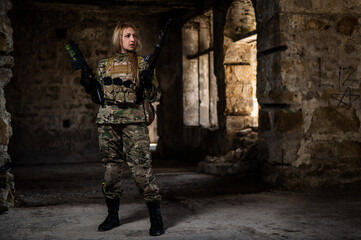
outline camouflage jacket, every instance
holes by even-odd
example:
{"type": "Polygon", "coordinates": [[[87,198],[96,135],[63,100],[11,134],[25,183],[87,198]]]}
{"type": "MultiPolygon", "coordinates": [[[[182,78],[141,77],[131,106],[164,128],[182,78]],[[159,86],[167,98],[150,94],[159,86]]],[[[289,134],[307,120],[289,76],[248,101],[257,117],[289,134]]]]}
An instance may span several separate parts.
{"type": "MultiPolygon", "coordinates": [[[[97,117],[97,124],[117,124],[140,123],[145,122],[145,111],[142,103],[138,104],[137,101],[137,87],[135,81],[137,76],[133,76],[131,69],[132,69],[132,64],[128,61],[129,55],[128,53],[117,53],[112,57],[107,59],[103,59],[99,62],[96,74],[98,82],[102,85],[104,93],[105,103],[104,107],[100,107],[97,117]]],[[[157,100],[159,91],[157,79],[153,78],[153,88],[149,90],[145,89],[142,96],[150,102],[153,102],[157,100]]],[[[145,70],[149,65],[144,61],[142,57],[138,57],[138,70],[145,70]]]]}

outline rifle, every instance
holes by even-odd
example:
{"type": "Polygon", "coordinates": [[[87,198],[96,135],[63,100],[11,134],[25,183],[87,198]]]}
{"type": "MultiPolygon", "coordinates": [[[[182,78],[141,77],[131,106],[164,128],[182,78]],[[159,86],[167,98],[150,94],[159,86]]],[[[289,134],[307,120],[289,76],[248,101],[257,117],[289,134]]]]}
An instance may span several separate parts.
{"type": "Polygon", "coordinates": [[[103,106],[104,104],[104,96],[103,92],[102,87],[96,79],[95,75],[92,70],[87,63],[82,54],[80,50],[73,40],[69,39],[67,45],[66,43],[65,48],[68,52],[72,60],[71,61],[71,65],[72,69],[76,70],[81,69],[82,71],[82,76],[80,81],[81,85],[85,88],[86,92],[90,94],[95,102],[103,106]]]}
{"type": "Polygon", "coordinates": [[[164,41],[166,38],[168,31],[168,29],[173,19],[169,18],[161,31],[156,44],[153,54],[147,54],[145,58],[142,60],[148,63],[148,68],[144,70],[139,73],[140,79],[139,97],[138,100],[139,103],[142,99],[143,101],[142,93],[144,92],[144,88],[146,84],[150,84],[152,83],[148,81],[150,80],[151,82],[155,67],[161,50],[163,46],[164,41]]]}

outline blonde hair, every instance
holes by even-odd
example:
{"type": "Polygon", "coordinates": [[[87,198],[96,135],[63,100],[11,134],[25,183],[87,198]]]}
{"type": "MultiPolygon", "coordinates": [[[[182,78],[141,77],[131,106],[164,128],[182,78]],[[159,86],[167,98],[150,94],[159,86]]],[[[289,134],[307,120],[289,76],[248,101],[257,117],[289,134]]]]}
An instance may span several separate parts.
{"type": "Polygon", "coordinates": [[[123,43],[122,39],[124,30],[128,28],[132,28],[135,32],[136,36],[136,49],[129,54],[129,61],[131,64],[132,73],[133,75],[136,79],[136,85],[139,86],[138,65],[138,59],[136,51],[138,51],[142,49],[142,47],[139,36],[137,28],[132,24],[130,23],[124,23],[118,22],[113,32],[112,40],[113,48],[114,53],[121,53],[121,51],[123,47],[123,43]]]}
{"type": "Polygon", "coordinates": [[[118,22],[113,32],[112,40],[114,51],[115,52],[117,53],[121,53],[121,50],[123,46],[122,38],[124,30],[128,28],[132,28],[135,31],[136,35],[136,47],[135,51],[138,51],[142,49],[142,46],[140,41],[139,34],[137,29],[133,24],[129,23],[124,23],[118,22]]]}

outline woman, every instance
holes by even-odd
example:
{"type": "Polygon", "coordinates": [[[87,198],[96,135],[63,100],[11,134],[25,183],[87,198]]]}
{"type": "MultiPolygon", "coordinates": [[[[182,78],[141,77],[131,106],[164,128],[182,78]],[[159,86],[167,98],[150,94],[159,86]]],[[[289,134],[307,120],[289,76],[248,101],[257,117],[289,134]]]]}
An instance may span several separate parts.
{"type": "Polygon", "coordinates": [[[99,142],[101,157],[105,167],[105,175],[103,185],[103,191],[105,196],[108,209],[108,215],[103,223],[100,224],[98,230],[104,232],[120,225],[118,216],[119,204],[119,199],[123,191],[121,185],[122,166],[125,161],[131,170],[132,175],[141,194],[148,207],[151,225],[149,232],[153,237],[164,233],[163,223],[159,205],[161,197],[159,191],[151,166],[151,154],[149,149],[150,143],[148,129],[146,123],[146,116],[143,101],[154,102],[157,98],[158,83],[152,76],[145,77],[145,82],[140,83],[139,78],[139,72],[147,68],[147,63],[137,56],[136,50],[140,50],[141,46],[136,28],[131,23],[126,23],[122,24],[118,23],[113,34],[113,45],[115,49],[115,53],[113,57],[101,60],[97,69],[97,80],[103,86],[105,103],[100,109],[97,118],[99,137],[99,142]]]}

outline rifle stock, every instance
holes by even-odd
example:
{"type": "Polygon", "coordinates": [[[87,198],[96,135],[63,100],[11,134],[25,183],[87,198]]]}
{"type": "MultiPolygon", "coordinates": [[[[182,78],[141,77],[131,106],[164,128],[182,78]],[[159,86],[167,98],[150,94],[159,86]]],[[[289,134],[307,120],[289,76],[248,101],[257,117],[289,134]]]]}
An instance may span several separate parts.
{"type": "Polygon", "coordinates": [[[97,104],[104,105],[104,99],[102,87],[96,79],[95,75],[84,58],[77,44],[71,39],[69,39],[68,42],[69,43],[65,45],[65,48],[68,52],[71,58],[71,65],[72,69],[76,70],[80,69],[83,71],[87,73],[88,77],[84,78],[82,77],[80,82],[83,87],[85,88],[87,93],[91,94],[91,95],[93,99],[97,104]]]}

